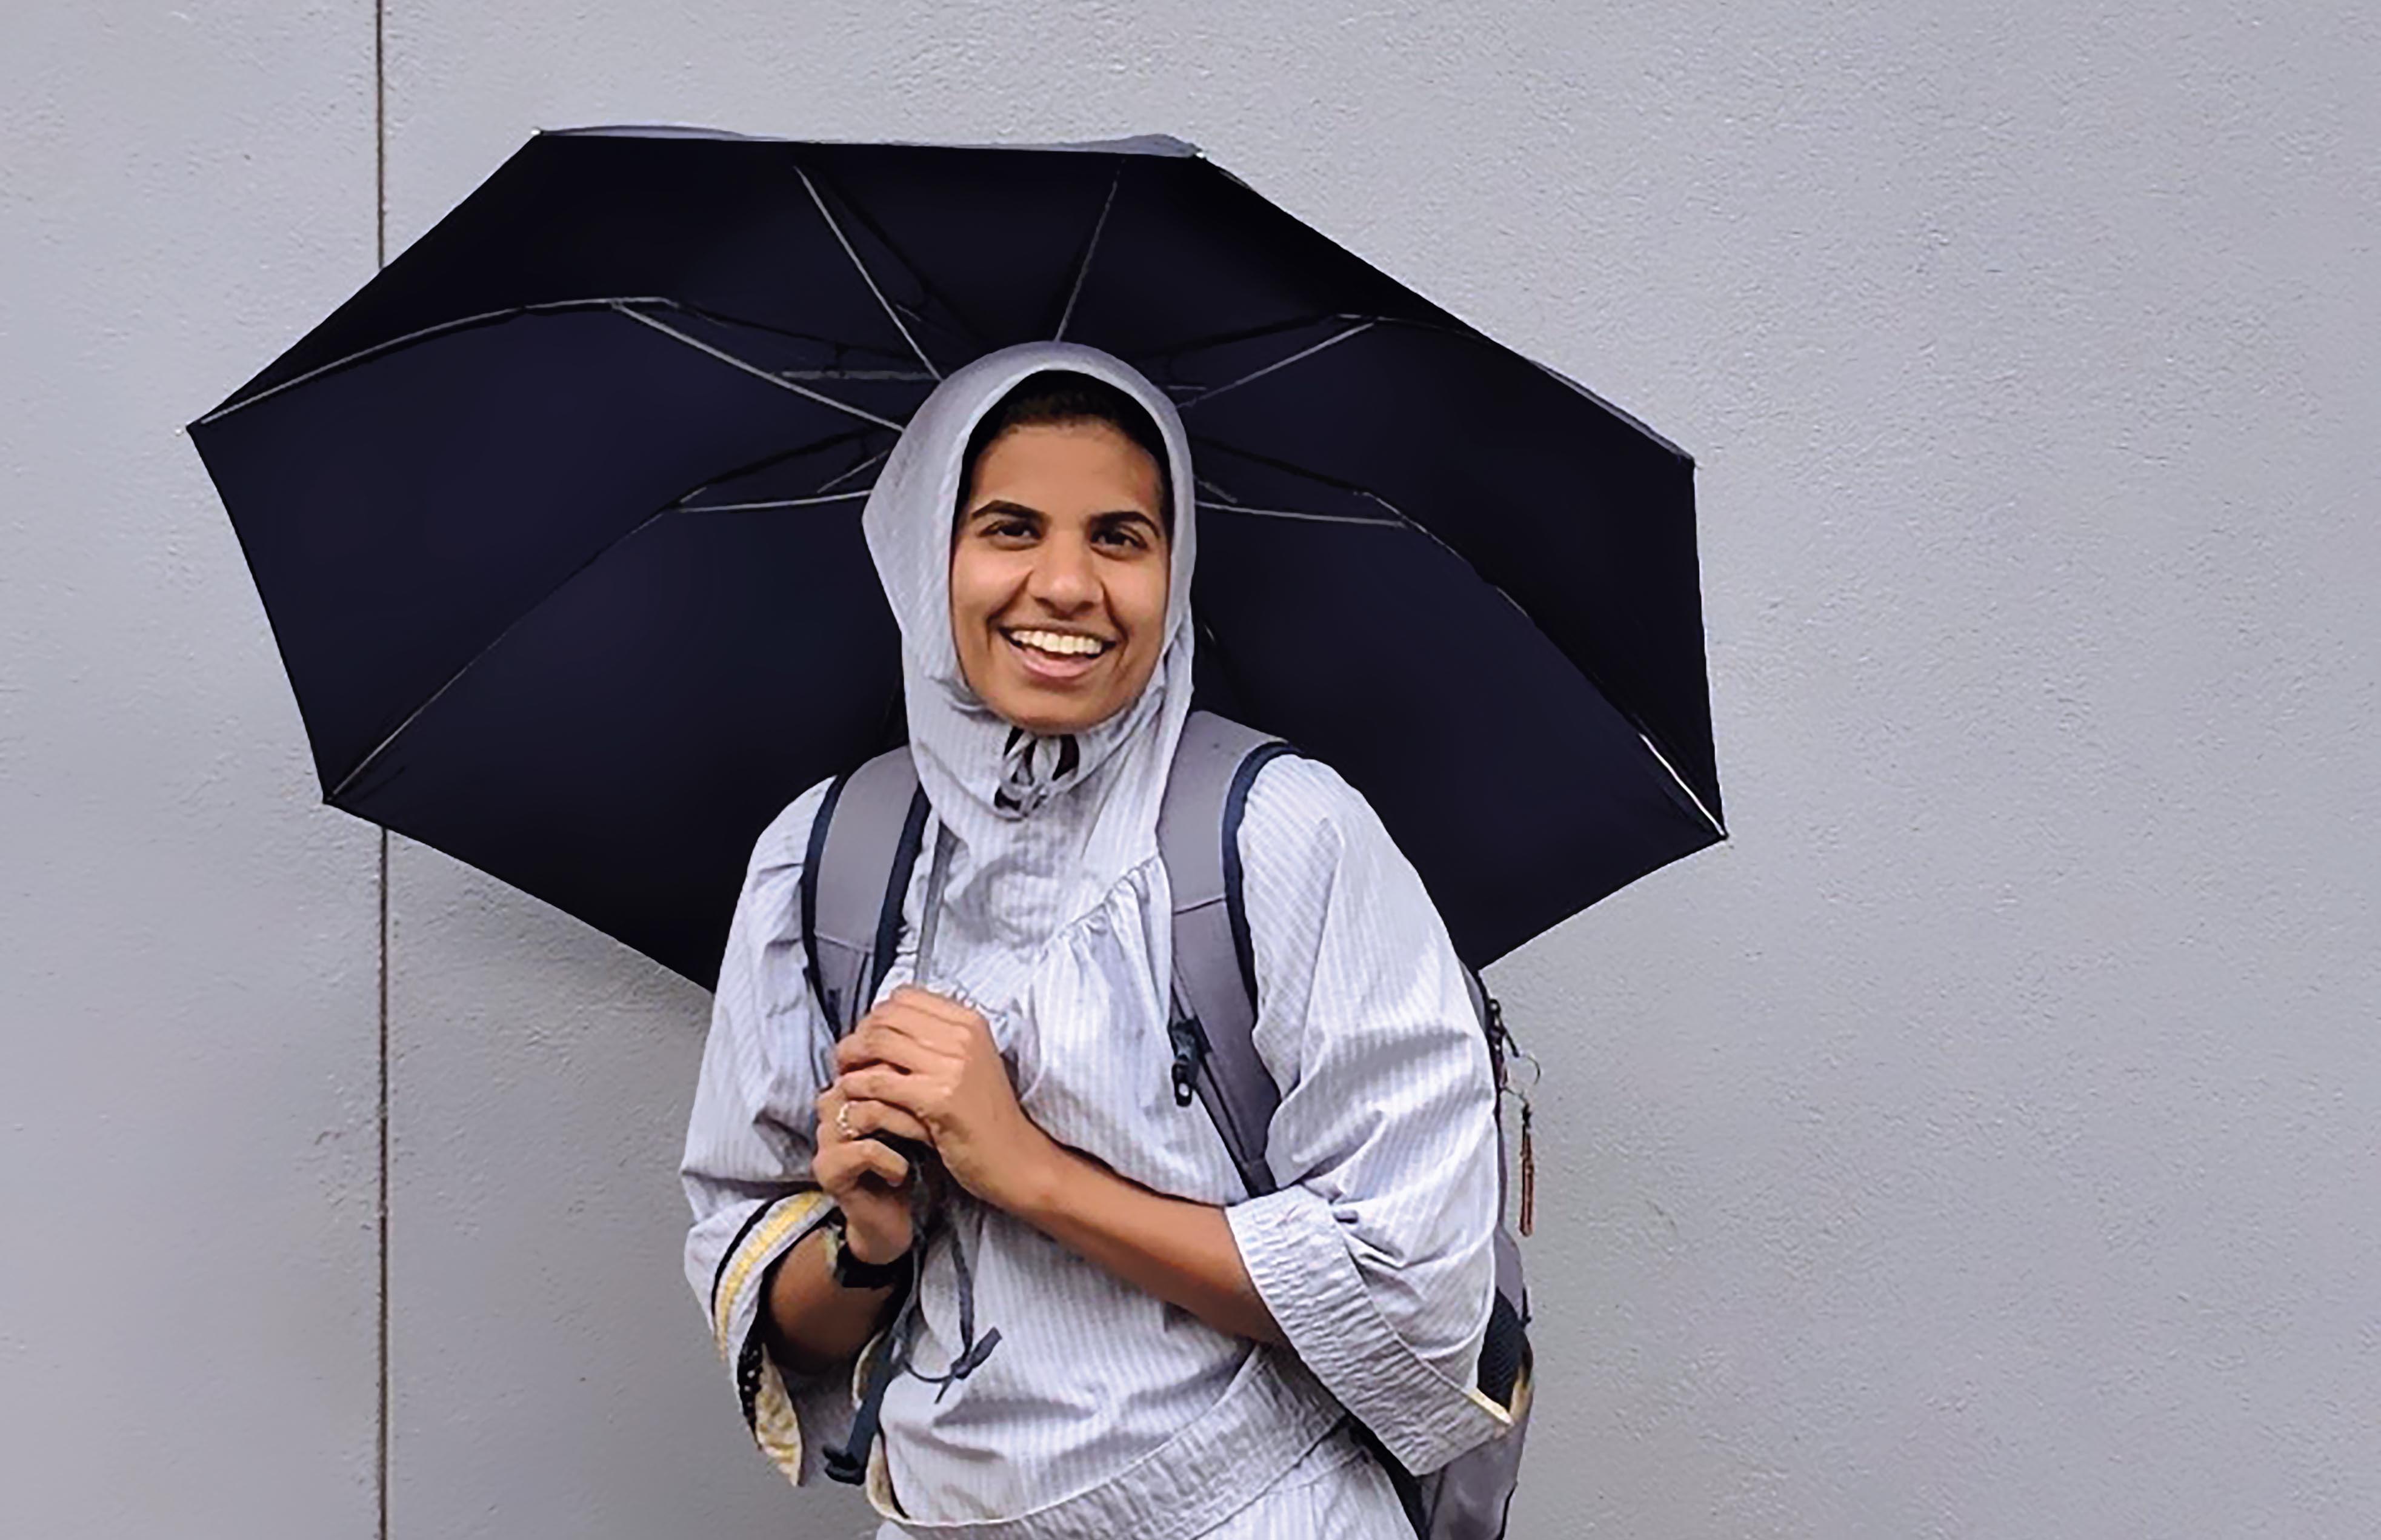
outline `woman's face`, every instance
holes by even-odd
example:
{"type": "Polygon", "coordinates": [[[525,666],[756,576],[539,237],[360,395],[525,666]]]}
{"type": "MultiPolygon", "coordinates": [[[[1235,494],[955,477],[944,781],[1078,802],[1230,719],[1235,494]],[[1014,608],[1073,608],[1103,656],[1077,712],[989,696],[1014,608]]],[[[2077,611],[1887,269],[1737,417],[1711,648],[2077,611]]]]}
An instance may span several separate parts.
{"type": "Polygon", "coordinates": [[[978,457],[955,533],[949,583],[952,633],[964,677],[979,697],[1004,720],[1044,736],[1081,731],[1131,704],[1150,679],[1162,650],[1171,556],[1161,520],[1160,469],[1150,455],[1108,423],[1095,420],[1014,427],[995,439],[978,457]]]}

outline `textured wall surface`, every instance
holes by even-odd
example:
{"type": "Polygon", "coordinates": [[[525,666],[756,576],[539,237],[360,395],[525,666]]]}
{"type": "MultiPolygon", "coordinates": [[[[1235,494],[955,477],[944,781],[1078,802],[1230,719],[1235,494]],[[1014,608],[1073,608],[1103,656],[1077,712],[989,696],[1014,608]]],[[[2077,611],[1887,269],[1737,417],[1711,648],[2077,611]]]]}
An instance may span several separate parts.
{"type": "Polygon", "coordinates": [[[1697,455],[1709,649],[1732,843],[1654,876],[1499,964],[1491,979],[1543,1065],[1534,1272],[1543,1382],[1516,1536],[2364,1537],[2381,1532],[2381,843],[2369,801],[2381,774],[2375,232],[2381,229],[2381,30],[2362,8],[2192,4],[2138,14],[2030,3],[1959,18],[1896,6],[1012,4],[388,1],[378,54],[372,5],[52,4],[0,16],[0,1534],[375,1537],[453,1537],[865,1535],[848,1493],[791,1493],[749,1447],[679,1267],[677,1153],[708,999],[597,935],[423,847],[391,842],[384,937],[378,835],[319,805],[298,717],[229,527],[178,424],[215,402],[370,276],[385,171],[387,249],[402,249],[540,126],[675,120],[807,137],[990,139],[1178,133],[1363,256],[1641,416],[1697,455]],[[382,1066],[386,1065],[387,1246],[379,1236],[382,1066]]]}
{"type": "Polygon", "coordinates": [[[378,834],[321,806],[298,715],[232,530],[179,424],[216,400],[372,272],[374,159],[371,18],[354,6],[206,8],[121,5],[11,4],[0,12],[0,1535],[369,1536],[375,1514],[378,834]]]}

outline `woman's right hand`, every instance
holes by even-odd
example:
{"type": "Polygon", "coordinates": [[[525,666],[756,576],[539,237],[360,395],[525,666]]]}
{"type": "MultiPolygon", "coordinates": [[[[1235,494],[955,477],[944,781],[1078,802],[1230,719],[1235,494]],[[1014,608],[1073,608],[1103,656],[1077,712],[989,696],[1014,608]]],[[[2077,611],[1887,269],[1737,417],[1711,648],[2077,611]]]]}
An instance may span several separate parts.
{"type": "Polygon", "coordinates": [[[832,1085],[816,1097],[817,1144],[812,1168],[818,1182],[845,1215],[846,1245],[861,1263],[889,1263],[908,1251],[914,1238],[910,1197],[915,1177],[909,1160],[872,1134],[881,1132],[931,1145],[925,1127],[908,1113],[887,1104],[864,1098],[849,1101],[832,1085]]]}

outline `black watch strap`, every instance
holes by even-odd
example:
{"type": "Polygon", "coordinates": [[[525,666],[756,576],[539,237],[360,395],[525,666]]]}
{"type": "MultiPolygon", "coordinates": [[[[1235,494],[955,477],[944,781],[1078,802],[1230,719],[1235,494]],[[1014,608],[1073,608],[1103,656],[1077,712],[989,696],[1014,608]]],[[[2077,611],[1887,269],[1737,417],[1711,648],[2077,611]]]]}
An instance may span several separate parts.
{"type": "Polygon", "coordinates": [[[831,1276],[837,1286],[848,1289],[885,1289],[910,1278],[910,1261],[907,1252],[885,1263],[866,1263],[849,1249],[846,1238],[846,1217],[840,1209],[836,1209],[825,1221],[831,1259],[831,1276]]]}

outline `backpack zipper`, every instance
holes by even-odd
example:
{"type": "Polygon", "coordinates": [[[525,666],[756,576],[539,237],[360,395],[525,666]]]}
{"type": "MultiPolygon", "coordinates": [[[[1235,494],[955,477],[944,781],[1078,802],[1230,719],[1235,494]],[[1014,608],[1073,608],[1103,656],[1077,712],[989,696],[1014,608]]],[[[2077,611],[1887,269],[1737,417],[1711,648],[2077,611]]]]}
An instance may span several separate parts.
{"type": "Polygon", "coordinates": [[[1168,1035],[1175,1050],[1172,1077],[1177,1106],[1187,1106],[1203,1089],[1210,1119],[1252,1196],[1271,1189],[1262,1175],[1240,1165],[1236,1152],[1245,1146],[1236,1119],[1216,1078],[1210,1045],[1203,1024],[1193,1015],[1168,1024],[1168,1035]]]}
{"type": "Polygon", "coordinates": [[[1173,1050],[1171,1079],[1177,1106],[1188,1106],[1196,1093],[1198,1080],[1205,1073],[1208,1047],[1203,1028],[1195,1017],[1185,1017],[1169,1023],[1168,1033],[1173,1050]]]}

